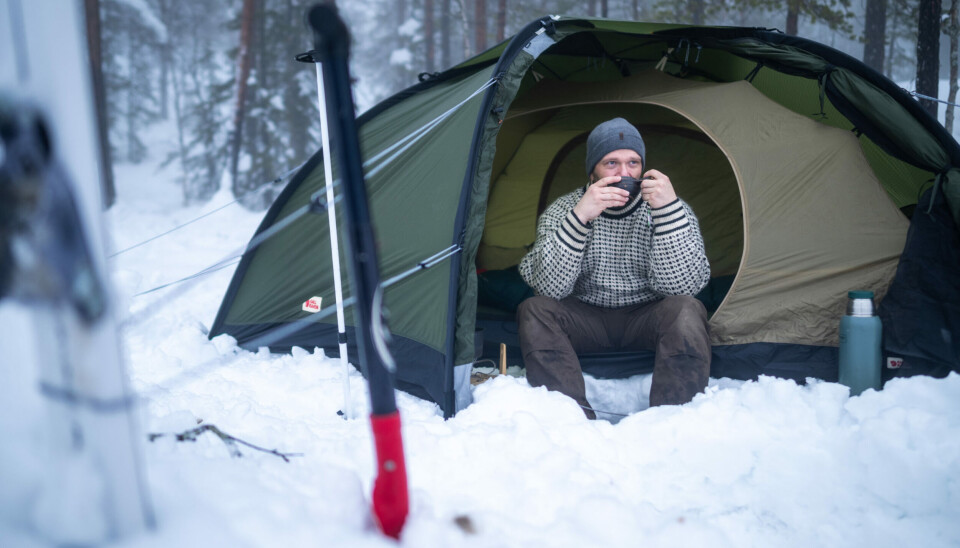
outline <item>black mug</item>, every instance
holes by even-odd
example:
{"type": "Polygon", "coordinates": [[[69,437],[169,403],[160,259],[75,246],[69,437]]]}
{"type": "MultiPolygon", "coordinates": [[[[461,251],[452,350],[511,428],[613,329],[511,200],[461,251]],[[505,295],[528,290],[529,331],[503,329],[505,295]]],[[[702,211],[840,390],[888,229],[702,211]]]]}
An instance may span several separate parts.
{"type": "Polygon", "coordinates": [[[640,193],[641,187],[641,182],[644,180],[653,179],[650,177],[645,177],[639,180],[629,176],[621,176],[621,181],[612,183],[608,186],[620,188],[629,192],[630,196],[630,200],[632,200],[640,193]]]}

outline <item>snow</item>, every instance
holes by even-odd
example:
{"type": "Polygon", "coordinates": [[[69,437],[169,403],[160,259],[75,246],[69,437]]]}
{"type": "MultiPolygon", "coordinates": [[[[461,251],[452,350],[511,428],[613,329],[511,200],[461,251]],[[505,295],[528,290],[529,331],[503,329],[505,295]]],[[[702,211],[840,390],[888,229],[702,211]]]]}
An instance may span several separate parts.
{"type": "MultiPolygon", "coordinates": [[[[805,385],[766,376],[752,383],[713,378],[707,391],[687,405],[647,409],[650,376],[614,381],[588,379],[588,397],[598,409],[630,415],[589,422],[571,399],[529,386],[517,367],[474,388],[475,404],[446,421],[436,405],[399,392],[412,508],[399,544],[405,546],[523,547],[636,546],[666,547],[957,546],[960,539],[960,377],[900,379],[854,398],[842,385],[812,380],[805,385]]],[[[207,432],[192,444],[165,437],[141,443],[157,530],[111,544],[120,547],[293,546],[395,546],[372,526],[368,511],[374,470],[365,379],[353,368],[347,376],[338,361],[315,349],[297,349],[290,355],[242,351],[227,335],[208,340],[206,336],[233,269],[220,270],[195,282],[138,296],[142,292],[194,273],[233,253],[247,242],[262,216],[234,205],[110,260],[121,312],[130,379],[145,403],[140,408],[143,433],[179,433],[206,423],[260,447],[296,454],[289,461],[241,446],[242,458],[235,458],[221,441],[207,432]],[[342,419],[344,379],[351,385],[353,420],[342,419]]],[[[4,349],[0,432],[0,546],[13,547],[68,543],[55,533],[74,530],[83,543],[104,528],[94,509],[70,507],[73,492],[99,489],[97,480],[70,471],[90,469],[80,462],[49,472],[38,457],[49,450],[44,432],[44,401],[37,391],[35,375],[4,349]],[[62,478],[61,502],[38,496],[51,477],[62,478]]],[[[174,167],[154,168],[173,139],[169,126],[153,136],[154,165],[117,166],[118,202],[107,214],[115,249],[122,250],[232,202],[225,190],[204,206],[183,207],[174,167]]]]}
{"type": "Polygon", "coordinates": [[[398,27],[398,32],[401,36],[412,37],[416,36],[420,29],[420,22],[413,18],[409,18],[402,24],[398,27]]]}
{"type": "Polygon", "coordinates": [[[413,55],[411,51],[405,48],[401,49],[398,49],[391,52],[389,61],[391,65],[405,66],[410,64],[413,59],[413,55]]]}
{"type": "Polygon", "coordinates": [[[168,39],[166,25],[159,20],[153,9],[143,0],[121,0],[123,4],[127,5],[138,13],[140,20],[144,23],[156,33],[158,42],[166,42],[168,39]]]}

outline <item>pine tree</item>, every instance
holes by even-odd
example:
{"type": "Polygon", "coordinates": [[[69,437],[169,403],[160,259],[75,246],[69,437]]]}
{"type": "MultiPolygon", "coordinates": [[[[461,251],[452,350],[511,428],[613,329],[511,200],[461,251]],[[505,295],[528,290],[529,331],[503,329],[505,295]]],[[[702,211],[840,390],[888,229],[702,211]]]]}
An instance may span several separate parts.
{"type": "Polygon", "coordinates": [[[315,128],[319,127],[316,100],[316,84],[313,66],[295,62],[295,55],[310,48],[312,38],[303,22],[303,15],[312,3],[305,0],[260,0],[254,20],[250,52],[252,65],[246,104],[246,117],[241,138],[239,167],[233,191],[245,206],[254,209],[263,209],[273,202],[272,186],[265,186],[278,176],[306,160],[319,146],[315,128]]]}
{"type": "MultiPolygon", "coordinates": [[[[854,15],[851,5],[851,0],[747,0],[742,2],[734,2],[730,5],[723,4],[723,10],[727,12],[734,12],[746,8],[760,8],[771,13],[777,13],[784,14],[784,30],[786,34],[793,35],[801,34],[799,27],[801,21],[817,24],[826,24],[831,30],[841,32],[848,36],[853,36],[853,26],[852,22],[854,15]]],[[[706,11],[717,10],[715,6],[706,11]]],[[[661,0],[660,5],[665,1],[661,0]]]]}
{"type": "Polygon", "coordinates": [[[431,72],[426,65],[423,53],[425,49],[423,30],[424,26],[423,1],[370,0],[376,8],[354,12],[345,18],[355,36],[365,36],[364,40],[354,40],[355,49],[351,68],[366,90],[374,94],[366,102],[376,102],[400,90],[415,84],[421,72],[431,72]],[[370,16],[371,11],[376,15],[370,16]]]}
{"type": "Polygon", "coordinates": [[[140,11],[129,4],[118,0],[103,0],[101,5],[102,41],[102,64],[104,76],[104,88],[108,103],[107,116],[112,158],[138,164],[146,158],[147,150],[141,138],[142,132],[158,118],[159,106],[157,88],[153,85],[155,65],[150,61],[159,41],[159,30],[148,21],[140,11]]]}
{"type": "Polygon", "coordinates": [[[887,12],[887,0],[867,0],[866,11],[866,18],[864,26],[864,50],[863,59],[864,63],[878,71],[883,71],[886,34],[887,12]]]}
{"type": "Polygon", "coordinates": [[[157,57],[169,55],[169,83],[173,92],[170,98],[176,120],[177,132],[177,147],[167,158],[164,165],[177,162],[181,169],[180,180],[185,204],[207,201],[218,189],[226,166],[230,100],[233,96],[233,76],[229,69],[233,67],[226,55],[230,36],[223,24],[218,24],[233,3],[228,0],[178,3],[174,5],[165,4],[166,0],[150,0],[154,10],[166,30],[166,40],[158,45],[157,57]]]}
{"type": "Polygon", "coordinates": [[[691,17],[691,23],[695,25],[702,25],[705,20],[705,0],[690,0],[689,6],[691,17]]]}
{"type": "MultiPolygon", "coordinates": [[[[939,45],[942,10],[941,0],[920,0],[919,7],[917,49],[917,92],[932,98],[938,98],[939,74],[939,45]]],[[[921,98],[920,103],[932,116],[937,117],[937,103],[933,100],[921,98]]]]}
{"type": "Polygon", "coordinates": [[[916,64],[916,52],[918,9],[918,0],[892,0],[888,6],[887,20],[888,24],[887,35],[887,50],[885,54],[884,74],[895,80],[903,80],[915,78],[914,68],[916,64]]]}

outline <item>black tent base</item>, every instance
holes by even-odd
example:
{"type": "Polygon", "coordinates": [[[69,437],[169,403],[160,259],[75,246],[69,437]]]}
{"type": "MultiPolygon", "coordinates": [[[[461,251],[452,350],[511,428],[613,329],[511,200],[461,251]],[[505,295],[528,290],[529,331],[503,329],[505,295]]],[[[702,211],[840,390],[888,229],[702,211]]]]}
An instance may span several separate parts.
{"type": "MultiPolygon", "coordinates": [[[[454,391],[453,377],[445,375],[447,361],[442,353],[405,337],[393,336],[390,346],[391,353],[399,363],[417,364],[417,367],[404,368],[391,376],[396,387],[421,398],[439,403],[449,417],[453,415],[456,398],[450,392],[454,391]]],[[[325,356],[339,358],[339,337],[336,325],[316,323],[310,324],[288,336],[273,341],[269,346],[270,352],[289,353],[294,346],[305,349],[323,348],[325,356]]],[[[250,343],[262,336],[288,326],[280,322],[248,325],[227,325],[223,328],[237,339],[242,348],[255,352],[259,349],[250,343]]],[[[346,332],[348,360],[354,364],[359,363],[356,328],[347,325],[346,332]]],[[[368,372],[361,371],[366,377],[368,372]]]]}

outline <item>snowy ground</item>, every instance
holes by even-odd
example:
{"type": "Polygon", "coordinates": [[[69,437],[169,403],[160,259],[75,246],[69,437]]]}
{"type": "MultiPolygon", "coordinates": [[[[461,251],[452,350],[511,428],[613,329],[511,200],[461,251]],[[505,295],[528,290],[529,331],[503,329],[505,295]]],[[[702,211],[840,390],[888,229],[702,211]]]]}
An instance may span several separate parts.
{"type": "MultiPolygon", "coordinates": [[[[770,377],[747,383],[715,378],[707,392],[685,406],[646,409],[649,376],[619,381],[588,381],[588,396],[597,408],[631,415],[619,421],[588,421],[571,399],[529,386],[516,367],[511,375],[495,378],[475,388],[475,404],[446,421],[437,406],[399,392],[411,494],[411,512],[399,544],[414,547],[443,546],[709,546],[754,547],[871,546],[958,546],[960,535],[960,376],[898,380],[852,399],[844,386],[814,381],[804,386],[770,377]]],[[[305,349],[286,355],[240,351],[229,337],[205,338],[233,269],[211,273],[185,291],[179,286],[143,295],[139,293],[199,271],[244,246],[261,218],[234,205],[176,232],[111,259],[121,310],[132,319],[123,331],[132,385],[144,398],[143,433],[178,433],[206,423],[262,447],[301,455],[284,459],[242,447],[243,457],[234,459],[221,441],[207,433],[195,443],[143,439],[144,460],[158,523],[156,532],[123,541],[121,546],[391,546],[370,524],[368,505],[374,470],[364,379],[353,369],[349,375],[355,420],[342,419],[344,369],[320,350],[305,349]]],[[[232,201],[224,192],[202,207],[183,208],[171,172],[123,165],[117,169],[119,201],[109,213],[115,249],[124,249],[232,201]]],[[[19,371],[5,379],[7,398],[0,398],[0,489],[29,496],[42,473],[32,451],[43,405],[29,371],[19,371]]],[[[0,495],[0,547],[41,545],[32,509],[16,507],[0,495]]],[[[83,512],[63,518],[68,525],[82,519],[83,512]]]]}

